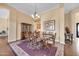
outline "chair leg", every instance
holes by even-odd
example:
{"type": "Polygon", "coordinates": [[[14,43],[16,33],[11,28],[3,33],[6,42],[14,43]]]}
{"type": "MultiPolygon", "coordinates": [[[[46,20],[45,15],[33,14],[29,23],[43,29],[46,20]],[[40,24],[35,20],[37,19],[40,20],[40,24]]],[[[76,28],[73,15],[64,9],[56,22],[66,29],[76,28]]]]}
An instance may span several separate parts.
{"type": "Polygon", "coordinates": [[[55,44],[55,40],[53,40],[54,45],[55,44]]]}

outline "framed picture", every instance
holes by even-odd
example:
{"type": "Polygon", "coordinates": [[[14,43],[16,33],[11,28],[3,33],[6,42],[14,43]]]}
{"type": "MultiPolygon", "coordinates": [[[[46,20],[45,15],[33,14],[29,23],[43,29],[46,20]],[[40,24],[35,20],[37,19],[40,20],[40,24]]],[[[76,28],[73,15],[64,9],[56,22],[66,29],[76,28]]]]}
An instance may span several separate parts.
{"type": "Polygon", "coordinates": [[[49,21],[44,21],[44,30],[49,31],[54,31],[55,29],[55,20],[47,20],[49,21]]]}
{"type": "Polygon", "coordinates": [[[76,37],[78,37],[79,39],[79,23],[77,23],[76,26],[76,37]]]}

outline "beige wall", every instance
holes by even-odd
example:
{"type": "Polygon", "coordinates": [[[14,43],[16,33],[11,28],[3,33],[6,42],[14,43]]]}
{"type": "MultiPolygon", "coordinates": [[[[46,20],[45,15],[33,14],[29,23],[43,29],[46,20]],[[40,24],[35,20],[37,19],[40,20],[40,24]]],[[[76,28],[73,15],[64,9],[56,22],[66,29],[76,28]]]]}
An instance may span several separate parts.
{"type": "MultiPolygon", "coordinates": [[[[12,24],[13,22],[14,30],[11,26],[10,29],[11,27],[14,31],[15,37],[14,35],[15,39],[15,40],[13,39],[11,39],[15,41],[18,40],[22,39],[21,38],[21,23],[25,23],[32,24],[32,18],[29,16],[22,13],[17,10],[13,10],[12,12],[14,13],[12,13],[13,17],[14,18],[10,17],[15,20],[9,22],[12,24]]],[[[13,35],[11,36],[13,37],[13,35]]],[[[11,32],[12,32],[12,31],[11,30],[11,32]]]]}
{"type": "Polygon", "coordinates": [[[65,21],[65,24],[68,25],[73,35],[73,38],[76,39],[76,23],[79,23],[79,8],[75,8],[77,9],[74,9],[65,15],[66,18],[65,19],[66,23],[65,21]]]}
{"type": "Polygon", "coordinates": [[[69,27],[71,30],[71,18],[70,13],[66,13],[65,16],[65,28],[66,26],[69,27]]]}
{"type": "Polygon", "coordinates": [[[43,22],[47,20],[55,20],[55,27],[56,37],[56,41],[58,41],[62,43],[64,43],[64,6],[59,6],[59,7],[53,10],[50,10],[44,13],[44,12],[40,14],[41,16],[41,28],[42,26],[41,31],[43,32],[44,31],[43,26],[43,22]]]}
{"type": "Polygon", "coordinates": [[[21,23],[25,23],[32,24],[32,18],[29,16],[24,14],[17,11],[17,40],[20,40],[21,38],[21,23]]]}
{"type": "Polygon", "coordinates": [[[25,15],[14,8],[10,6],[9,6],[6,4],[0,4],[0,8],[5,8],[9,10],[10,11],[10,15],[8,23],[8,31],[9,29],[8,34],[8,42],[16,41],[16,40],[20,39],[21,31],[20,23],[23,22],[27,23],[27,22],[31,24],[32,24],[32,20],[29,16],[25,15]],[[17,36],[17,34],[18,34],[18,35],[17,36]]]}
{"type": "MultiPolygon", "coordinates": [[[[54,10],[53,10],[46,12],[41,15],[41,24],[42,22],[41,28],[42,26],[41,31],[43,32],[44,31],[43,26],[43,22],[47,20],[50,20],[51,17],[51,20],[55,20],[55,28],[56,36],[56,40],[59,41],[59,19],[58,15],[59,11],[56,9],[54,10]]],[[[59,8],[58,7],[58,9],[59,9],[59,8]]]]}
{"type": "Polygon", "coordinates": [[[60,43],[65,44],[64,31],[64,6],[65,5],[61,4],[59,10],[59,25],[60,23],[59,28],[59,35],[60,43]]]}
{"type": "Polygon", "coordinates": [[[71,19],[72,21],[71,26],[72,24],[71,28],[72,26],[72,32],[75,40],[77,38],[76,35],[76,23],[79,23],[79,8],[76,9],[72,10],[71,15],[71,19]]]}

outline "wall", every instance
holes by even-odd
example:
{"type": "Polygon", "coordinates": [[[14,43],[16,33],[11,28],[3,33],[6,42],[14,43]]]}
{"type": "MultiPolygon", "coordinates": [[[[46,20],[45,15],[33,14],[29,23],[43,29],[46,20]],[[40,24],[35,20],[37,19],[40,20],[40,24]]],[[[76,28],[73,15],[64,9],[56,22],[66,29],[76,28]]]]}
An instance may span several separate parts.
{"type": "Polygon", "coordinates": [[[75,40],[77,38],[76,35],[76,23],[79,23],[79,8],[75,8],[77,9],[72,10],[71,15],[71,21],[72,19],[71,26],[72,24],[71,28],[72,26],[72,32],[75,40]]]}
{"type": "Polygon", "coordinates": [[[59,28],[59,35],[60,43],[65,44],[64,31],[64,5],[62,3],[59,8],[59,25],[60,23],[59,28]]]}
{"type": "Polygon", "coordinates": [[[41,15],[41,24],[42,22],[41,26],[42,28],[41,29],[42,33],[44,31],[43,26],[43,22],[47,20],[51,20],[55,20],[55,28],[56,36],[56,40],[59,41],[59,27],[58,18],[59,20],[58,13],[59,13],[57,9],[53,10],[46,12],[41,15]],[[52,19],[50,19],[50,18],[51,18],[52,19]]]}
{"type": "Polygon", "coordinates": [[[79,23],[79,8],[75,8],[77,9],[73,9],[73,10],[66,14],[65,15],[65,24],[67,27],[68,25],[70,29],[72,34],[73,34],[73,38],[76,39],[76,23],[79,23]]]}
{"type": "Polygon", "coordinates": [[[29,16],[22,13],[18,11],[17,12],[17,40],[20,40],[21,38],[21,23],[25,23],[32,24],[33,22],[32,23],[32,18],[29,16]]]}
{"type": "Polygon", "coordinates": [[[70,13],[66,13],[65,16],[65,28],[66,26],[69,27],[71,30],[71,18],[70,13]]]}
{"type": "Polygon", "coordinates": [[[44,31],[43,26],[43,22],[47,20],[55,20],[55,27],[56,37],[56,41],[58,41],[64,44],[64,6],[59,6],[59,7],[53,10],[50,10],[44,13],[45,12],[41,13],[40,12],[41,18],[41,28],[42,26],[41,31],[43,32],[44,31]]]}
{"type": "Polygon", "coordinates": [[[73,38],[76,39],[77,38],[76,35],[76,23],[79,23],[79,8],[76,8],[74,9],[65,15],[65,22],[66,20],[65,25],[68,25],[73,35],[73,38]]]}
{"type": "Polygon", "coordinates": [[[32,24],[32,20],[29,16],[25,15],[14,8],[6,4],[2,4],[1,2],[0,7],[1,8],[5,8],[9,10],[10,12],[10,14],[8,24],[8,31],[9,29],[8,34],[8,42],[16,41],[16,40],[20,39],[20,38],[21,32],[20,34],[21,30],[20,23],[23,22],[27,23],[27,22],[32,24]],[[18,35],[17,36],[17,34],[18,34],[18,35]]]}
{"type": "MultiPolygon", "coordinates": [[[[32,18],[30,16],[23,14],[23,13],[17,10],[13,10],[12,12],[13,12],[12,15],[15,16],[12,19],[14,19],[15,20],[10,22],[11,24],[13,23],[15,27],[15,31],[14,34],[15,34],[15,38],[17,39],[13,41],[20,40],[21,39],[21,23],[28,23],[28,24],[32,24],[32,18]],[[11,23],[11,22],[13,22],[11,23]],[[15,13],[14,12],[15,12],[15,13]],[[14,14],[13,13],[14,13],[14,14]],[[15,19],[14,19],[15,18],[15,19]]],[[[13,30],[14,30],[12,27],[13,30]]]]}
{"type": "Polygon", "coordinates": [[[8,42],[16,41],[16,10],[15,9],[11,9],[10,11],[10,15],[9,24],[9,33],[8,38],[8,42]]]}

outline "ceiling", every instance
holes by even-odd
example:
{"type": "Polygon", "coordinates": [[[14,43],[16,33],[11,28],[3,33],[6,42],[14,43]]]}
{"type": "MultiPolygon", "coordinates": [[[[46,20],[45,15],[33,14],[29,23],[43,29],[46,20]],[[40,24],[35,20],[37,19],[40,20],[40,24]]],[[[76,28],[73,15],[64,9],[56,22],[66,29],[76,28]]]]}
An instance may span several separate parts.
{"type": "Polygon", "coordinates": [[[13,7],[26,14],[33,14],[35,11],[35,6],[36,8],[36,9],[38,13],[49,10],[50,9],[54,9],[60,5],[57,3],[8,3],[9,5],[13,7]]]}
{"type": "Polygon", "coordinates": [[[69,13],[68,12],[73,10],[74,9],[79,7],[79,3],[65,3],[64,6],[65,13],[69,13]]]}
{"type": "MultiPolygon", "coordinates": [[[[31,15],[32,14],[35,12],[35,7],[36,5],[36,9],[38,13],[39,13],[52,9],[54,9],[59,6],[59,3],[8,3],[9,5],[24,13],[27,14],[31,15]]],[[[67,13],[75,8],[79,7],[79,3],[65,3],[64,6],[65,13],[67,13]]]]}

